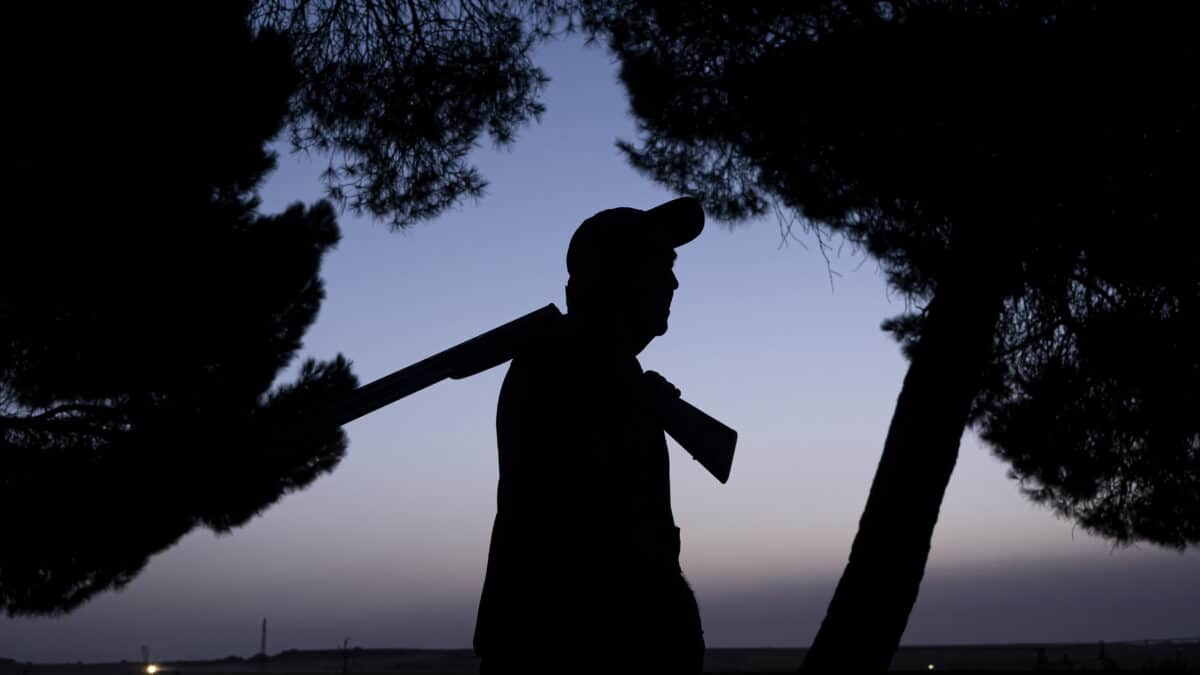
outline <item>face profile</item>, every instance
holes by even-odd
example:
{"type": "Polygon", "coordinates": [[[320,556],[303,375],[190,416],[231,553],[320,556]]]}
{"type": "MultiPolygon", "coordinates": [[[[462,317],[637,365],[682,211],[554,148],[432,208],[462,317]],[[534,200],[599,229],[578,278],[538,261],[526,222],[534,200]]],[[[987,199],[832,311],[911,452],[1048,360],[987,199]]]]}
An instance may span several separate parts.
{"type": "Polygon", "coordinates": [[[654,337],[664,335],[668,329],[668,322],[673,295],[679,284],[673,269],[675,255],[673,251],[662,249],[653,251],[636,266],[637,273],[629,300],[631,309],[628,315],[632,331],[640,335],[648,335],[647,342],[654,337]]]}
{"type": "Polygon", "coordinates": [[[648,210],[617,208],[601,211],[583,222],[572,237],[567,256],[567,265],[570,276],[567,291],[569,313],[589,325],[591,332],[605,335],[618,349],[638,354],[653,338],[666,334],[674,292],[680,286],[672,268],[677,255],[674,249],[694,239],[703,228],[704,213],[696,200],[684,197],[648,210]]]}
{"type": "Polygon", "coordinates": [[[642,250],[603,279],[590,280],[586,283],[574,278],[568,288],[568,305],[571,315],[588,326],[595,337],[605,339],[620,351],[640,353],[654,338],[665,334],[668,329],[671,304],[679,284],[673,270],[675,252],[668,247],[655,246],[642,250]]]}

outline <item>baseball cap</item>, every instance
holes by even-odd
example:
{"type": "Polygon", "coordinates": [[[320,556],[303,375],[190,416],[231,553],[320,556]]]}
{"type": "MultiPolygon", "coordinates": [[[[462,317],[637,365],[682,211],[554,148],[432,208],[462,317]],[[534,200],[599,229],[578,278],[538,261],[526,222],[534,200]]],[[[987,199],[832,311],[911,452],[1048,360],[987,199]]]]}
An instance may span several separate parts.
{"type": "Polygon", "coordinates": [[[583,221],[572,236],[567,250],[567,266],[569,275],[578,278],[603,274],[643,255],[653,247],[665,244],[675,248],[693,240],[701,233],[704,223],[703,209],[695,198],[681,197],[647,210],[623,207],[604,210],[583,221]]]}

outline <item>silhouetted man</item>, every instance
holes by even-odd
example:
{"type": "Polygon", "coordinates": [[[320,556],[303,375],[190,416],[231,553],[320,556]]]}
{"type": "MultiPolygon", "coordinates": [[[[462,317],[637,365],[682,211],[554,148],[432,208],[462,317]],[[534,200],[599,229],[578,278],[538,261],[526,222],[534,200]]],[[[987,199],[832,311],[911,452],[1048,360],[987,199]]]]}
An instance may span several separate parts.
{"type": "Polygon", "coordinates": [[[636,357],[654,337],[664,334],[677,281],[673,271],[674,248],[694,239],[703,228],[704,215],[697,201],[682,197],[647,211],[627,208],[604,210],[581,223],[568,246],[567,314],[557,329],[514,357],[498,397],[497,430],[500,467],[496,516],[474,642],[483,673],[549,671],[700,672],[704,647],[697,603],[679,568],[679,533],[671,511],[667,446],[657,410],[680,392],[653,371],[643,372],[636,357]]]}

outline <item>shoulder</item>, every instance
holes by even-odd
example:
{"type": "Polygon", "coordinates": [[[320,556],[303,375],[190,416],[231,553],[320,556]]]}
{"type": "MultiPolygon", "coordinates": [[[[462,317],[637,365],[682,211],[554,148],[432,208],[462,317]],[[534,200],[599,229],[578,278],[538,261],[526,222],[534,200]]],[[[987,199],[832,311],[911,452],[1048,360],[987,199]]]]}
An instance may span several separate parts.
{"type": "Polygon", "coordinates": [[[612,378],[614,366],[569,331],[556,331],[524,346],[514,357],[509,366],[501,392],[501,403],[516,403],[555,410],[573,418],[594,407],[613,394],[612,378]]]}
{"type": "Polygon", "coordinates": [[[503,383],[500,396],[502,406],[507,401],[515,401],[526,402],[544,396],[546,392],[561,388],[564,382],[569,381],[565,374],[571,360],[568,346],[555,335],[541,337],[522,346],[510,361],[503,383]]]}
{"type": "Polygon", "coordinates": [[[588,361],[582,342],[574,327],[566,320],[555,323],[551,328],[525,344],[519,349],[511,362],[509,373],[515,375],[543,379],[561,378],[586,366],[588,361]]]}

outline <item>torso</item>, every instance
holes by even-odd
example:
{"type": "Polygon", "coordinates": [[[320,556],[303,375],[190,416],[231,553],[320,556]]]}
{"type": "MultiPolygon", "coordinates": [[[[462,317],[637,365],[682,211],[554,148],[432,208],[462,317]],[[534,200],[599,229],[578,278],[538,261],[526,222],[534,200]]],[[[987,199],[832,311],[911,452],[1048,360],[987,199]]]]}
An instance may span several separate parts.
{"type": "Polygon", "coordinates": [[[648,618],[672,610],[664,605],[694,603],[689,590],[680,598],[679,539],[671,511],[667,446],[660,422],[634,402],[633,387],[639,386],[642,371],[635,357],[609,354],[600,347],[568,333],[514,358],[505,379],[497,408],[497,431],[500,467],[496,518],[476,633],[476,648],[482,655],[499,644],[510,646],[524,634],[548,635],[558,630],[596,632],[635,613],[648,618]]]}

